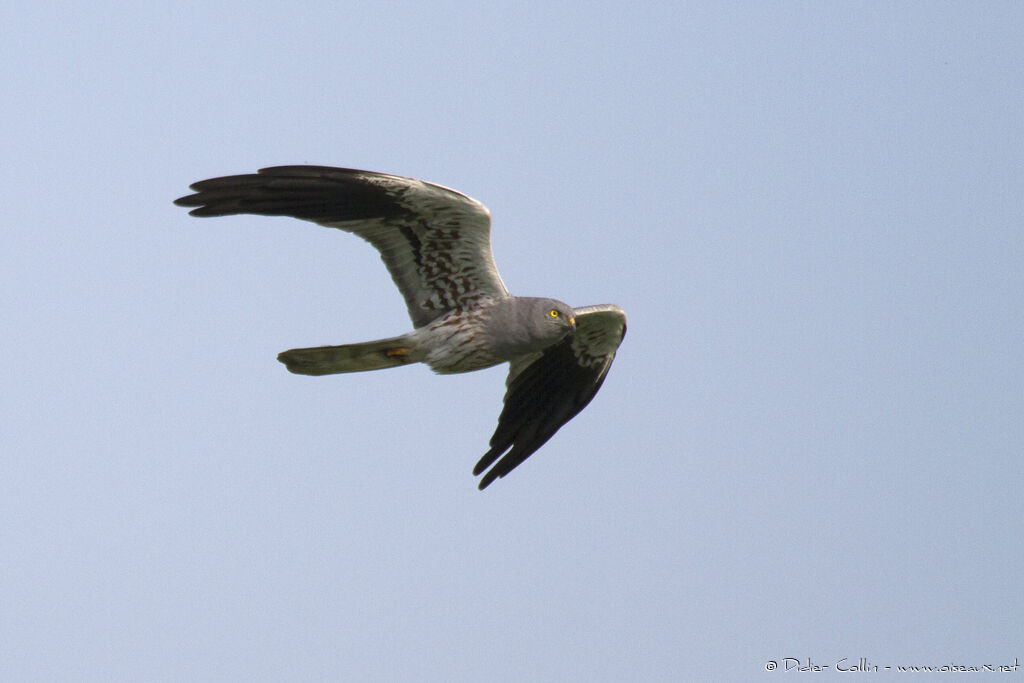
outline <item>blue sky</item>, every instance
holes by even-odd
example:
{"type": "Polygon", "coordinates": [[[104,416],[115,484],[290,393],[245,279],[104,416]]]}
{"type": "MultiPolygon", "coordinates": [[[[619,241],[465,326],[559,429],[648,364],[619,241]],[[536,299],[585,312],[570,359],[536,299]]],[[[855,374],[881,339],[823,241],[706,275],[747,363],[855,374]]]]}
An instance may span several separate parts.
{"type": "Polygon", "coordinates": [[[467,3],[182,4],[43,4],[2,9],[4,244],[0,264],[4,390],[0,395],[0,678],[7,680],[770,680],[810,657],[825,681],[864,656],[886,678],[900,665],[1012,665],[1020,650],[1024,463],[1024,237],[1024,8],[1010,3],[527,4],[497,8],[467,3]],[[313,379],[289,374],[274,358],[284,348],[374,340],[410,329],[402,300],[371,247],[350,236],[292,220],[255,217],[195,220],[170,202],[196,180],[296,162],[348,166],[423,178],[468,193],[491,208],[496,262],[513,293],[556,297],[575,305],[614,302],[627,309],[630,332],[595,402],[515,472],[481,494],[471,474],[501,411],[504,368],[442,378],[421,367],[313,379]]]}

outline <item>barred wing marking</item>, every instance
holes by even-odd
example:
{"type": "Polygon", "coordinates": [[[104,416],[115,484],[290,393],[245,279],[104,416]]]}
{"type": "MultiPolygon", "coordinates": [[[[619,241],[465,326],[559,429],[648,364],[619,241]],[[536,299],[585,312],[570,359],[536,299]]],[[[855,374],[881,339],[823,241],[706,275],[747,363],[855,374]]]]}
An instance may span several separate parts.
{"type": "Polygon", "coordinates": [[[261,169],[257,173],[209,179],[190,185],[196,193],[174,201],[181,206],[194,207],[190,214],[202,217],[244,214],[294,217],[350,232],[370,242],[377,250],[404,298],[414,326],[419,328],[451,310],[472,308],[487,300],[509,296],[497,270],[490,245],[490,214],[481,203],[451,189],[410,178],[351,169],[316,166],[280,166],[261,169]]]}

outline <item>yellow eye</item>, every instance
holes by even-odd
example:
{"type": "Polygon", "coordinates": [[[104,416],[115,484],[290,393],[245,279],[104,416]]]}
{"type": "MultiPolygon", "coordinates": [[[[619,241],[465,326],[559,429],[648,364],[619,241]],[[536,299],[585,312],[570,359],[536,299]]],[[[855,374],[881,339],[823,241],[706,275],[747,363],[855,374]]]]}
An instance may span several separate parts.
{"type": "Polygon", "coordinates": [[[559,317],[560,313],[555,309],[550,309],[549,314],[552,318],[556,318],[559,317]]]}

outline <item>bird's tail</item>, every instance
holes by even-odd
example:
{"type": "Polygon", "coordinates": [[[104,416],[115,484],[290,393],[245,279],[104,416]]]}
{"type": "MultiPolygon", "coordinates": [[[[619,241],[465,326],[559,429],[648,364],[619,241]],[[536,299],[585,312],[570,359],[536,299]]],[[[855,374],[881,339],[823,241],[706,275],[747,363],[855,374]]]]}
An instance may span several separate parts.
{"type": "Polygon", "coordinates": [[[278,356],[278,360],[286,365],[290,372],[307,375],[321,375],[382,369],[406,364],[420,360],[415,357],[407,336],[401,336],[392,338],[355,344],[294,349],[282,352],[278,356]]]}

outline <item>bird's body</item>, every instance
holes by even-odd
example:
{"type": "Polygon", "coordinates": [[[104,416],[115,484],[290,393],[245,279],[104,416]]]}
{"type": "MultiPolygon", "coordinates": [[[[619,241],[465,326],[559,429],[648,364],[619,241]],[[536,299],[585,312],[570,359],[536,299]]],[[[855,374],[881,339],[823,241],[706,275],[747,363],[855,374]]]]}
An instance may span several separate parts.
{"type": "Polygon", "coordinates": [[[375,246],[404,297],[415,329],[402,336],[356,344],[291,349],[277,356],[292,373],[318,375],[381,369],[421,361],[440,374],[467,372],[509,362],[508,392],[491,447],[473,471],[478,475],[497,461],[480,482],[481,490],[525,460],[592,399],[602,383],[625,332],[625,314],[615,305],[604,305],[575,309],[555,299],[510,296],[497,271],[490,248],[490,215],[482,204],[452,190],[414,179],[356,170],[313,166],[290,166],[262,169],[259,173],[210,179],[191,185],[197,193],[175,200],[197,216],[248,214],[292,216],[354,233],[375,246]]]}
{"type": "Polygon", "coordinates": [[[566,336],[575,324],[572,309],[557,300],[527,297],[487,300],[472,309],[452,311],[403,336],[358,344],[297,349],[282,352],[278,357],[290,370],[299,374],[330,374],[371,370],[417,362],[425,363],[438,374],[454,374],[484,369],[545,349],[566,336]],[[566,323],[548,322],[551,310],[560,310],[566,323]],[[520,324],[509,326],[506,321],[522,318],[520,324]],[[540,325],[530,324],[538,318],[540,325]]]}

